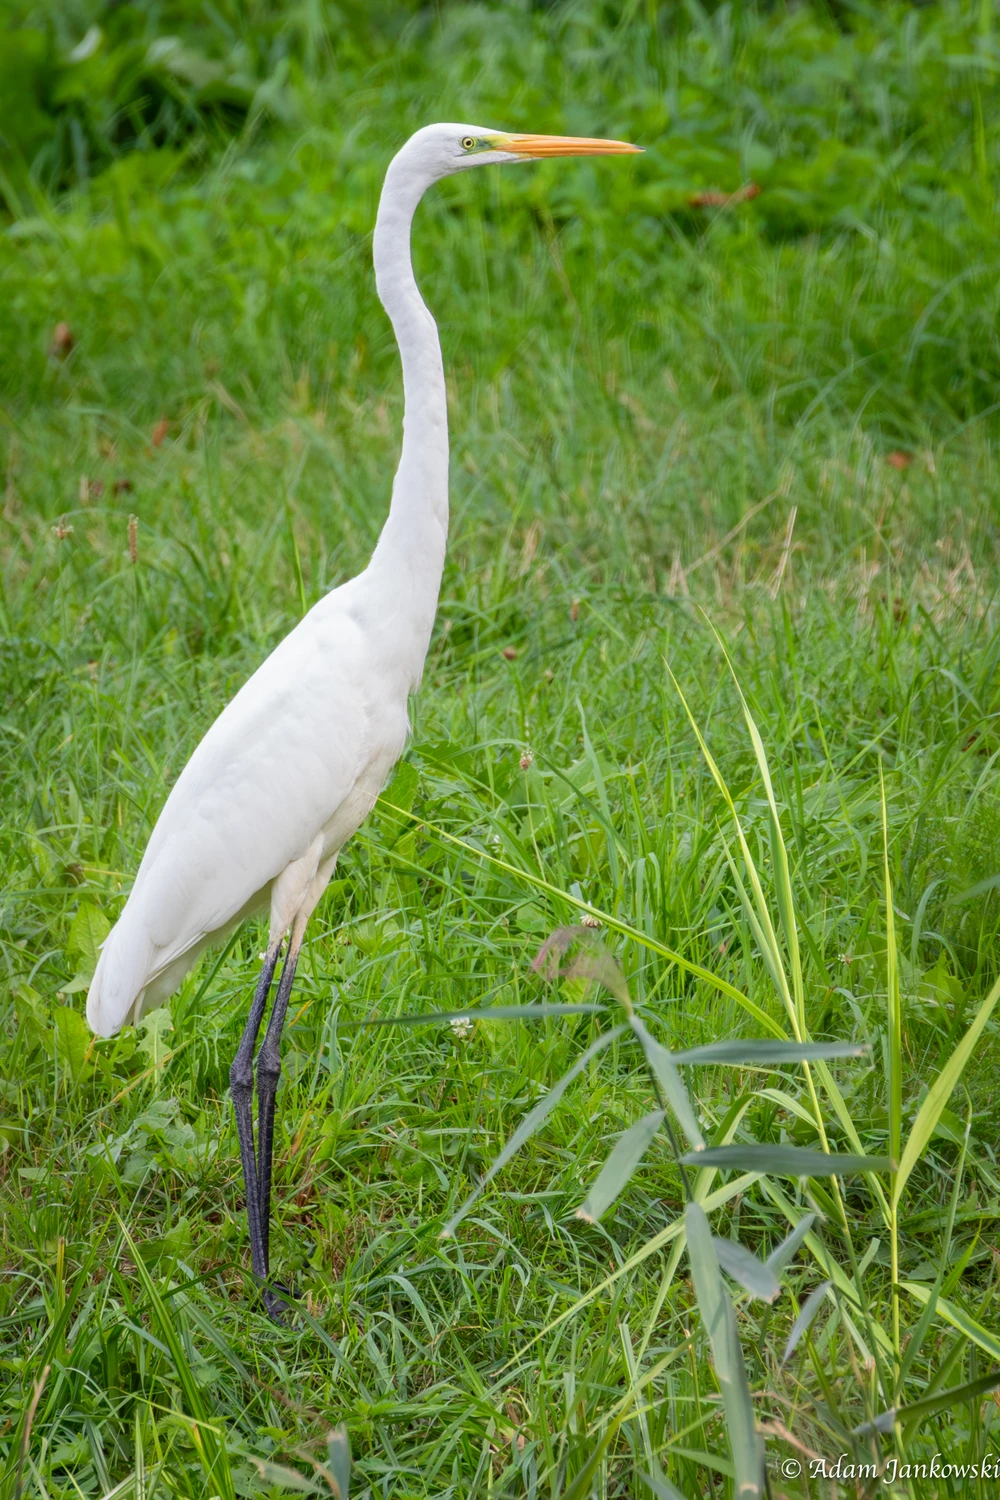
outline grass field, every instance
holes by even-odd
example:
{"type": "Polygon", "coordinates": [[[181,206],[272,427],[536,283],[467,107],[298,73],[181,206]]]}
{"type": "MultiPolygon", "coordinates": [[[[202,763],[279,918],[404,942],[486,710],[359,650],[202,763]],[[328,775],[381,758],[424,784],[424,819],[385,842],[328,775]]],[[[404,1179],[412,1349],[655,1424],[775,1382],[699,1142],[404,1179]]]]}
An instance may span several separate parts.
{"type": "Polygon", "coordinates": [[[743,1472],[726,1379],[685,1250],[686,1190],[709,1210],[713,1233],[765,1256],[814,1211],[773,1304],[729,1283],[772,1495],[992,1496],[995,1479],[908,1474],[905,1465],[978,1462],[1000,1447],[998,1064],[1000,869],[998,528],[1000,27],[989,0],[903,5],[344,6],[15,4],[0,36],[0,799],[0,1233],[0,1496],[328,1496],[327,1433],[345,1423],[353,1456],[351,1495],[386,1498],[732,1496],[743,1472]],[[623,136],[648,146],[643,158],[472,174],[435,189],[417,215],[414,260],[441,330],[451,398],[453,523],[441,607],[404,766],[342,861],[310,931],[287,1035],[276,1153],[275,1266],[300,1292],[302,1317],[283,1330],[265,1319],[251,1285],[228,1076],[265,935],[250,924],[136,1032],[93,1043],[83,1017],[87,981],[173,777],[228,697],[319,595],[364,565],[385,515],[402,411],[397,358],[370,276],[370,234],[383,168],[409,130],[440,116],[502,126],[623,136]],[[890,1156],[898,1169],[836,1178],[710,1167],[683,1175],[662,1131],[597,1223],[575,1216],[616,1141],[658,1103],[633,1032],[611,1037],[622,987],[599,957],[554,980],[531,966],[546,936],[585,912],[650,1034],[672,1049],[766,1036],[862,1044],[864,1054],[827,1063],[684,1066],[705,1140],[890,1156]],[[440,1233],[525,1118],[578,1063],[565,1092],[448,1239],[440,1233]],[[606,1005],[606,1010],[384,1026],[383,1019],[543,1003],[606,1005]],[[809,1477],[810,1461],[842,1456],[841,1479],[809,1477]],[[781,1358],[802,1307],[813,1319],[781,1358]]]}

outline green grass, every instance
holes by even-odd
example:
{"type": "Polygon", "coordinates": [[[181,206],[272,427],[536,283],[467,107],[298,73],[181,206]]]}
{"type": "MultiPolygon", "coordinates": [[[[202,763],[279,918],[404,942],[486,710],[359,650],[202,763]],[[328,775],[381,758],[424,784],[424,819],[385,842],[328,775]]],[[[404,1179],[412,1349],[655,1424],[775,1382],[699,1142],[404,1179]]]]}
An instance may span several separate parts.
{"type": "MultiPolygon", "coordinates": [[[[643,1474],[691,1496],[732,1494],[730,1437],[684,1251],[685,1185],[664,1135],[596,1224],[576,1217],[615,1141],[657,1104],[637,1041],[625,1033],[597,1053],[448,1239],[439,1235],[522,1121],[616,1018],[587,1012],[456,1028],[369,1025],[376,1017],[614,999],[581,972],[549,981],[531,963],[548,934],[592,907],[648,1032],[672,1049],[775,1033],[865,1044],[866,1055],[822,1065],[685,1067],[705,1139],[902,1156],[900,1173],[802,1180],[709,1168],[689,1174],[715,1233],[767,1256],[808,1210],[819,1213],[772,1306],[735,1291],[747,1378],[766,1437],[772,1495],[828,1495],[831,1482],[782,1477],[786,1458],[974,1462],[998,1445],[994,1395],[974,1385],[999,1365],[997,1019],[962,1045],[1000,971],[1000,678],[996,152],[1000,139],[1000,43],[990,5],[679,7],[466,7],[329,14],[321,7],[16,7],[14,36],[38,32],[40,120],[0,142],[0,579],[0,954],[0,1494],[15,1496],[293,1496],[292,1468],[320,1486],[330,1428],[345,1422],[355,1462],[351,1493],[383,1497],[653,1497],[643,1474]],[[385,161],[410,128],[440,114],[493,125],[624,135],[650,147],[643,159],[473,174],[435,190],[418,214],[414,258],[442,334],[451,395],[453,524],[442,602],[403,771],[383,805],[347,849],[309,933],[287,1034],[276,1152],[274,1264],[302,1292],[303,1319],[288,1331],[269,1325],[252,1296],[228,1078],[264,935],[250,925],[140,1031],[91,1045],[82,1020],[87,977],[173,776],[229,695],[322,591],[364,566],[385,512],[402,414],[396,354],[371,281],[369,233],[385,161]],[[106,51],[170,34],[245,80],[221,114],[179,74],[155,130],[112,127],[134,76],[75,74],[67,53],[96,22],[106,51]],[[725,208],[692,208],[690,198],[754,180],[760,196],[725,208]],[[834,1286],[783,1365],[796,1314],[826,1279],[834,1286]],[[895,1406],[888,1432],[851,1434],[895,1406]],[[49,352],[62,320],[73,350],[49,352]]],[[[913,1500],[993,1493],[992,1479],[900,1479],[913,1500]]]]}

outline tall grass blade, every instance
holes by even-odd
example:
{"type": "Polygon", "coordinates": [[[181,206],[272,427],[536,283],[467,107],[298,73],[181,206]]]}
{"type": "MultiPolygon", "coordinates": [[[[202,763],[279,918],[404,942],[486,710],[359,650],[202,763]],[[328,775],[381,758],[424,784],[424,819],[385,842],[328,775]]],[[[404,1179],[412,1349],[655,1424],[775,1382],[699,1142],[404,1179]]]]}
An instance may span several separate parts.
{"type": "Polygon", "coordinates": [[[812,1212],[804,1215],[802,1219],[789,1235],[769,1254],[765,1263],[777,1276],[791,1261],[816,1221],[817,1215],[812,1212]]]}
{"type": "Polygon", "coordinates": [[[349,1500],[351,1460],[349,1437],[346,1426],[342,1424],[330,1432],[328,1438],[328,1452],[329,1470],[335,1486],[338,1500],[349,1500]]]}
{"type": "Polygon", "coordinates": [[[638,1016],[631,1015],[628,1023],[641,1044],[648,1067],[665,1101],[673,1111],[684,1133],[693,1146],[696,1153],[700,1153],[704,1146],[704,1142],[687,1089],[681,1077],[671,1052],[654,1039],[638,1016]]]}
{"type": "Polygon", "coordinates": [[[898,1295],[899,1271],[898,1194],[898,1168],[900,1163],[902,1136],[902,1073],[903,1061],[902,1018],[892,886],[889,865],[888,824],[883,769],[879,760],[879,781],[883,843],[883,868],[886,922],[887,1050],[888,1076],[887,1081],[889,1154],[894,1165],[890,1193],[889,1218],[892,1334],[897,1374],[900,1366],[900,1315],[898,1295]]]}
{"type": "Polygon", "coordinates": [[[724,656],[740,701],[768,804],[771,857],[775,895],[787,951],[795,1011],[798,1021],[799,1035],[804,1037],[807,1031],[804,1002],[804,987],[794,902],[787,851],[782,832],[769,766],[763,741],[749,707],[727,649],[716,627],[710,625],[724,656]]]}
{"type": "Polygon", "coordinates": [[[576,1217],[591,1223],[596,1222],[618,1197],[639,1165],[655,1134],[664,1120],[663,1110],[655,1110],[633,1124],[619,1139],[605,1163],[582,1205],[576,1211],[576,1217]]]}
{"type": "Polygon", "coordinates": [[[753,902],[749,899],[728,848],[726,852],[742,902],[762,956],[787,1012],[797,1039],[802,1040],[804,1035],[793,996],[789,987],[783,959],[758,871],[754,862],[733,797],[673,673],[668,666],[667,670],[678,694],[709,770],[726,803],[734,824],[745,868],[753,894],[753,902]]]}
{"type": "Polygon", "coordinates": [[[713,1242],[719,1264],[726,1273],[757,1299],[770,1303],[777,1299],[781,1291],[780,1284],[772,1268],[765,1262],[761,1262],[752,1252],[739,1242],[714,1236],[713,1242]]]}
{"type": "Polygon", "coordinates": [[[502,1020],[534,1020],[556,1015],[588,1014],[605,1011],[607,1007],[597,1002],[551,1003],[546,1002],[509,1006],[475,1006],[462,1010],[442,1012],[368,1017],[359,1021],[339,1021],[340,1030],[349,1030],[381,1026],[390,1027],[446,1024],[453,1021],[502,1020]]]}
{"type": "Polygon", "coordinates": [[[890,1164],[887,1158],[845,1153],[827,1153],[794,1146],[759,1144],[737,1144],[723,1147],[706,1148],[699,1152],[690,1152],[681,1157],[682,1164],[746,1170],[791,1177],[820,1177],[853,1174],[859,1172],[884,1172],[889,1170],[890,1164]]]}
{"type": "Polygon", "coordinates": [[[717,1042],[672,1053],[674,1063],[713,1065],[755,1066],[792,1064],[819,1059],[855,1058],[866,1055],[869,1050],[866,1044],[797,1042],[766,1039],[758,1040],[748,1038],[717,1042]]]}
{"type": "Polygon", "coordinates": [[[1000,1370],[996,1369],[976,1379],[898,1407],[889,1408],[874,1419],[853,1429],[853,1436],[865,1436],[875,1432],[885,1433],[891,1432],[897,1422],[914,1422],[942,1410],[967,1402],[1000,1386],[1000,1370]]]}
{"type": "MultiPolygon", "coordinates": [[[[949,1324],[989,1355],[992,1359],[1000,1361],[1000,1336],[985,1328],[967,1312],[948,1299],[938,1296],[936,1300],[936,1312],[949,1324]]],[[[904,1281],[900,1284],[901,1289],[922,1303],[928,1302],[932,1295],[932,1288],[920,1283],[904,1281]]]]}
{"type": "Polygon", "coordinates": [[[826,1280],[813,1289],[807,1298],[794,1322],[784,1349],[780,1363],[782,1368],[789,1360],[820,1309],[822,1303],[832,1287],[832,1281],[826,1280]]]}
{"type": "Polygon", "coordinates": [[[734,1468],[734,1495],[751,1500],[763,1494],[763,1442],[756,1429],[751,1397],[733,1309],[724,1285],[708,1220],[700,1204],[690,1201],[685,1209],[689,1260],[699,1312],[709,1337],[716,1375],[722,1395],[734,1468]]]}
{"type": "Polygon", "coordinates": [[[685,1498],[675,1486],[661,1474],[654,1476],[640,1470],[640,1480],[648,1486],[657,1500],[685,1500],[685,1498]]]}
{"type": "Polygon", "coordinates": [[[893,1204],[898,1203],[909,1177],[930,1141],[945,1106],[965,1068],[1000,996],[1000,981],[998,979],[980,1006],[973,1021],[946,1064],[930,1087],[919,1109],[903,1150],[893,1189],[893,1204]]]}

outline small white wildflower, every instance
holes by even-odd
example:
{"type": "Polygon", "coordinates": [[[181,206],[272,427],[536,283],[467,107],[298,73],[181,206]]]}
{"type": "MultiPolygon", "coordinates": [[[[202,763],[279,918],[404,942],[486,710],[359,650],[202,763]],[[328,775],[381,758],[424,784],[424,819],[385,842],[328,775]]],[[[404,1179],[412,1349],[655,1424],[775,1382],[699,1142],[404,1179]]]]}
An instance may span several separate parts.
{"type": "Polygon", "coordinates": [[[451,1018],[450,1025],[456,1040],[463,1040],[470,1036],[474,1028],[474,1024],[471,1018],[467,1016],[451,1018]]]}
{"type": "Polygon", "coordinates": [[[599,929],[603,923],[595,916],[589,913],[583,913],[581,916],[581,925],[594,929],[599,929]]]}

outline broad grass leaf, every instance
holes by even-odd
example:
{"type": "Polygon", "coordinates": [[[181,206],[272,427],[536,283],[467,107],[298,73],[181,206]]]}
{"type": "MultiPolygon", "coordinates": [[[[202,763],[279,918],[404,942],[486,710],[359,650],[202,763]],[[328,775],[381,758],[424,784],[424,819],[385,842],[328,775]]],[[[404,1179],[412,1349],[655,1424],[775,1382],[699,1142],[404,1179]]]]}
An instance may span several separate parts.
{"type": "Polygon", "coordinates": [[[666,1101],[670,1106],[689,1141],[698,1153],[704,1148],[704,1142],[687,1089],[679,1072],[671,1052],[654,1039],[638,1016],[629,1017],[629,1025],[640,1042],[648,1065],[655,1078],[666,1101]]]}
{"type": "Polygon", "coordinates": [[[714,1237],[713,1242],[719,1263],[724,1271],[755,1298],[770,1303],[776,1300],[782,1290],[774,1270],[766,1262],[762,1262],[746,1247],[737,1241],[714,1237]]]}
{"type": "Polygon", "coordinates": [[[145,1265],[149,1266],[188,1258],[193,1247],[193,1239],[190,1221],[186,1216],[177,1221],[164,1235],[135,1243],[138,1253],[145,1265]]]}
{"type": "Polygon", "coordinates": [[[661,1474],[654,1476],[640,1470],[640,1478],[650,1489],[657,1500],[685,1500],[685,1498],[675,1486],[661,1474]]]}
{"type": "Polygon", "coordinates": [[[664,1119],[663,1110],[655,1110],[636,1122],[623,1133],[604,1164],[585,1201],[576,1211],[576,1217],[591,1223],[597,1221],[622,1192],[639,1164],[664,1119]]]}
{"type": "Polygon", "coordinates": [[[88,1050],[92,1040],[91,1033],[83,1016],[66,1005],[55,1010],[54,1027],[58,1054],[67,1072],[74,1082],[79,1080],[85,1068],[88,1050]]]}
{"type": "Polygon", "coordinates": [[[793,1231],[770,1253],[765,1262],[777,1277],[791,1261],[818,1217],[814,1212],[805,1214],[793,1231]]]}
{"type": "Polygon", "coordinates": [[[680,1158],[682,1164],[703,1167],[711,1166],[752,1171],[782,1176],[815,1177],[850,1174],[858,1172],[884,1172],[890,1169],[888,1158],[839,1153],[827,1153],[788,1145],[747,1143],[688,1152],[680,1158]]]}
{"type": "Polygon", "coordinates": [[[345,1030],[375,1026],[413,1026],[449,1023],[454,1020],[523,1020],[542,1019],[548,1016],[596,1013],[606,1010],[606,1006],[596,1002],[563,1003],[558,1001],[516,1006],[481,1006],[446,1012],[372,1017],[357,1022],[347,1021],[340,1022],[341,1029],[345,1030]]]}
{"type": "Polygon", "coordinates": [[[995,1369],[979,1378],[931,1395],[899,1407],[890,1408],[871,1421],[864,1423],[852,1430],[852,1436],[866,1436],[873,1432],[891,1432],[897,1422],[915,1421],[950,1407],[968,1402],[1000,1386],[1000,1369],[995,1369]]]}
{"type": "Polygon", "coordinates": [[[903,1149],[893,1188],[893,1206],[897,1205],[910,1175],[932,1136],[947,1102],[966,1066],[976,1044],[1000,997],[999,979],[980,1006],[972,1023],[925,1096],[903,1149]]]}
{"type": "Polygon", "coordinates": [[[71,924],[67,942],[67,951],[81,959],[83,967],[92,975],[98,960],[100,948],[110,931],[110,924],[102,912],[95,906],[89,903],[82,903],[71,924]]]}
{"type": "Polygon", "coordinates": [[[347,1429],[343,1424],[328,1433],[328,1446],[329,1470],[336,1489],[338,1500],[349,1500],[349,1494],[351,1463],[350,1447],[347,1429]]]}
{"type": "Polygon", "coordinates": [[[781,1365],[786,1364],[803,1336],[807,1331],[819,1310],[823,1300],[832,1287],[831,1280],[825,1280],[810,1293],[796,1318],[791,1330],[782,1355],[781,1365]]]}
{"type": "Polygon", "coordinates": [[[763,1444],[755,1425],[752,1402],[733,1307],[723,1283],[714,1241],[707,1217],[701,1205],[691,1202],[686,1206],[685,1213],[689,1262],[699,1311],[710,1341],[716,1375],[722,1395],[734,1468],[734,1495],[740,1497],[760,1497],[763,1492],[763,1444]]]}
{"type": "Polygon", "coordinates": [[[776,1039],[732,1039],[673,1053],[674,1062],[689,1064],[725,1064],[749,1066],[775,1064],[790,1064],[819,1059],[833,1059],[862,1056],[869,1050],[865,1044],[843,1043],[783,1042],[776,1039]]]}
{"type": "Polygon", "coordinates": [[[253,1463],[262,1479],[268,1487],[274,1486],[298,1493],[314,1495],[330,1495],[330,1487],[285,1466],[251,1456],[253,1463]]]}
{"type": "MultiPolygon", "coordinates": [[[[883,867],[886,929],[887,1071],[888,1139],[890,1156],[895,1163],[901,1163],[902,1135],[902,1077],[903,1061],[902,1016],[897,946],[889,856],[888,819],[882,763],[880,759],[879,772],[883,852],[883,867]]],[[[892,1185],[892,1207],[898,1203],[899,1187],[898,1176],[892,1185]]],[[[894,1248],[898,1242],[893,1229],[891,1242],[894,1248]]]]}
{"type": "MultiPolygon", "coordinates": [[[[961,1307],[945,1298],[936,1297],[936,1312],[948,1323],[972,1342],[976,1344],[994,1360],[1000,1361],[1000,1336],[984,1327],[961,1307]]],[[[920,1302],[927,1303],[932,1295],[932,1288],[923,1284],[911,1282],[902,1282],[899,1287],[920,1302]]]]}
{"type": "Polygon", "coordinates": [[[592,1059],[626,1030],[625,1025],[619,1025],[596,1039],[573,1065],[524,1119],[474,1190],[440,1232],[442,1238],[452,1237],[457,1226],[468,1213],[489,1183],[525,1142],[531,1137],[557,1105],[571,1082],[585,1069],[592,1059]]]}

